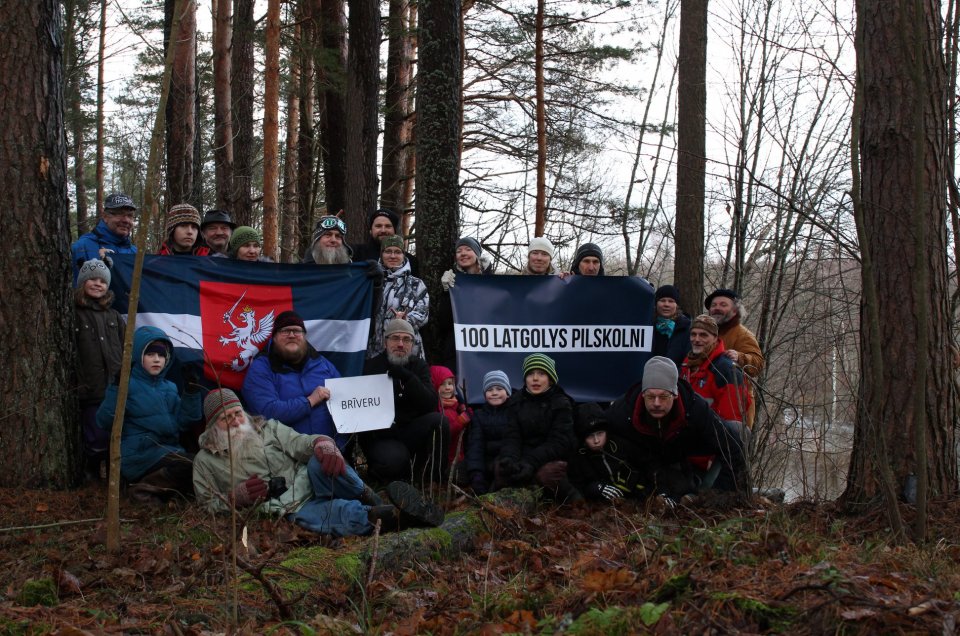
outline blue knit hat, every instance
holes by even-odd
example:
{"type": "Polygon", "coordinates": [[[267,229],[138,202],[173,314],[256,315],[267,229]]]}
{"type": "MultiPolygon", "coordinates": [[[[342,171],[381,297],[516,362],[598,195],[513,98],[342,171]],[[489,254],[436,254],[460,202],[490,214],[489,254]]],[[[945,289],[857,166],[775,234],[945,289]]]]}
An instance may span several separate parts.
{"type": "Polygon", "coordinates": [[[545,354],[539,353],[535,353],[528,356],[524,359],[522,367],[524,378],[533,370],[540,370],[547,374],[555,384],[558,383],[558,378],[555,361],[550,357],[545,354]]]}
{"type": "Polygon", "coordinates": [[[501,387],[510,393],[512,389],[508,375],[503,370],[494,370],[487,373],[483,376],[482,384],[484,393],[490,389],[497,386],[501,387]]]}

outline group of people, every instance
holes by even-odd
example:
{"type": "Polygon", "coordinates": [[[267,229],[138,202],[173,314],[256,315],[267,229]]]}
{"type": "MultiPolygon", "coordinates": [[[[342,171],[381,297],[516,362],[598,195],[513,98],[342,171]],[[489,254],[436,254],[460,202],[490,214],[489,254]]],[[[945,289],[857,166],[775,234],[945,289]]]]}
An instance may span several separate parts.
{"type": "MultiPolygon", "coordinates": [[[[393,383],[395,418],[390,428],[348,436],[338,433],[326,404],[332,396],[325,381],[340,376],[337,368],[309,342],[303,318],[291,310],[278,314],[269,340],[247,370],[240,394],[224,388],[205,389],[189,369],[183,372],[182,391],[166,378],[175,354],[170,338],[155,326],[136,329],[127,406],[123,416],[121,473],[134,499],[159,502],[177,494],[190,495],[212,512],[251,507],[284,514],[307,529],[340,536],[368,534],[378,522],[382,528],[440,524],[443,514],[410,484],[451,479],[479,494],[507,486],[539,486],[559,504],[578,500],[662,497],[672,501],[708,488],[734,490],[745,485],[744,446],[756,411],[750,382],[762,369],[764,360],[754,336],[741,322],[745,315],[741,299],[734,290],[718,289],[707,297],[705,313],[692,318],[681,310],[679,289],[667,284],[656,289],[653,352],[638,383],[612,404],[575,404],[562,388],[556,362],[544,353],[532,353],[524,360],[521,380],[516,386],[503,370],[491,369],[483,378],[484,404],[466,405],[456,383],[450,291],[458,274],[492,274],[492,261],[473,237],[457,240],[454,265],[440,277],[444,290],[431,319],[430,299],[413,255],[406,252],[394,212],[379,209],[370,216],[369,237],[348,247],[344,220],[325,214],[317,223],[304,261],[322,265],[375,259],[384,274],[376,298],[364,375],[387,374],[393,383]],[[432,366],[427,363],[420,331],[425,328],[438,329],[446,345],[432,366]],[[190,452],[182,441],[198,420],[205,423],[190,452]],[[367,479],[384,486],[389,504],[360,478],[360,460],[367,479]]],[[[109,253],[135,253],[130,237],[136,208],[128,195],[109,195],[97,227],[74,242],[81,412],[86,453],[93,466],[103,459],[115,413],[124,324],[111,302],[109,253]]],[[[168,210],[161,253],[263,260],[260,235],[254,228],[235,227],[226,211],[210,210],[204,217],[190,204],[178,204],[168,210]]],[[[570,272],[557,269],[551,241],[538,236],[530,241],[524,275],[605,276],[602,250],[591,242],[578,247],[570,272]]]]}

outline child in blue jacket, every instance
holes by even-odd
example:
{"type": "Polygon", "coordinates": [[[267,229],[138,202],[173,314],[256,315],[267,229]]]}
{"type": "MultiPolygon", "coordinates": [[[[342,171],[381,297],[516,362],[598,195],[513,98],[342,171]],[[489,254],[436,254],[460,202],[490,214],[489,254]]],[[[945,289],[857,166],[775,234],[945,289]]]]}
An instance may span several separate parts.
{"type": "MultiPolygon", "coordinates": [[[[192,455],[185,451],[179,441],[180,432],[188,430],[191,423],[201,418],[201,401],[197,386],[189,387],[181,400],[176,385],[164,378],[172,363],[173,349],[172,342],[161,329],[150,326],[137,328],[134,335],[133,358],[126,405],[121,436],[121,476],[130,483],[129,495],[135,500],[145,502],[163,501],[178,493],[185,495],[192,493],[192,455]]],[[[116,407],[118,385],[113,383],[107,390],[103,401],[97,413],[97,424],[108,431],[112,428],[116,407]]]]}

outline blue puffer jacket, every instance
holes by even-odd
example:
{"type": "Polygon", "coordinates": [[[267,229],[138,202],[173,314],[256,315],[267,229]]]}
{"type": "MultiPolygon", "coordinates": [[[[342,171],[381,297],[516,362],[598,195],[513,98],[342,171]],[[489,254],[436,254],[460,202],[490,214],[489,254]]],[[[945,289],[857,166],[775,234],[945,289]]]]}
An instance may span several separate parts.
{"type": "Polygon", "coordinates": [[[105,248],[117,254],[134,254],[137,250],[128,237],[120,237],[109,230],[105,222],[101,219],[92,231],[82,235],[71,245],[71,255],[73,271],[73,278],[75,284],[79,271],[79,267],[85,262],[91,259],[99,258],[99,248],[105,248]]]}
{"type": "Polygon", "coordinates": [[[266,347],[254,360],[247,371],[242,388],[242,395],[251,412],[269,419],[275,419],[301,433],[311,435],[320,434],[330,436],[336,440],[339,447],[343,448],[347,441],[347,436],[337,434],[326,403],[319,404],[316,408],[311,407],[307,397],[319,385],[325,385],[326,379],[342,377],[333,364],[308,344],[308,351],[302,369],[298,370],[286,364],[277,355],[271,355],[273,340],[266,347]]]}
{"type": "MultiPolygon", "coordinates": [[[[130,482],[137,482],[155,464],[170,453],[186,453],[179,443],[179,432],[189,428],[189,424],[201,418],[201,393],[186,393],[181,401],[175,384],[164,379],[172,363],[173,344],[161,329],[150,326],[137,328],[134,336],[132,365],[121,438],[121,475],[130,482]],[[171,352],[166,365],[157,376],[151,376],[142,366],[143,351],[153,341],[163,341],[171,352]]],[[[108,387],[103,401],[97,412],[97,424],[108,431],[112,428],[116,407],[118,386],[113,384],[108,387]]]]}

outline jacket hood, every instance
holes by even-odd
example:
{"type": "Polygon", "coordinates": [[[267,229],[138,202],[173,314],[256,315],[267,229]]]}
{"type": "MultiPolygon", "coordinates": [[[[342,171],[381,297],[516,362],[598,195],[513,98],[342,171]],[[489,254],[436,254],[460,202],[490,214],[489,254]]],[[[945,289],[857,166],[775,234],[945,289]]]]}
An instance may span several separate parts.
{"type": "Polygon", "coordinates": [[[150,326],[144,326],[138,328],[134,334],[132,368],[133,373],[144,379],[153,378],[163,379],[169,370],[172,362],[173,352],[173,346],[172,342],[162,330],[156,327],[150,326]],[[161,341],[168,347],[169,353],[164,367],[157,376],[150,376],[142,366],[142,359],[144,351],[148,345],[155,341],[161,341]]]}
{"type": "Polygon", "coordinates": [[[441,384],[448,378],[455,378],[454,373],[449,368],[442,366],[435,366],[430,366],[430,373],[433,386],[435,390],[439,390],[441,384]]]}
{"type": "Polygon", "coordinates": [[[409,258],[404,254],[404,262],[399,267],[392,269],[388,268],[382,261],[378,262],[385,273],[385,278],[390,279],[394,279],[409,275],[412,273],[409,258]]]}

